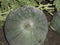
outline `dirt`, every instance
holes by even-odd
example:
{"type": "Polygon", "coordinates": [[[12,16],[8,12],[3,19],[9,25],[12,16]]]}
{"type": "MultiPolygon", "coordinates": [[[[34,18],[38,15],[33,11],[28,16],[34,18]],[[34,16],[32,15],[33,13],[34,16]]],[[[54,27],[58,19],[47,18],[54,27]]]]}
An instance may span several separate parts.
{"type": "Polygon", "coordinates": [[[46,41],[47,40],[46,42],[45,40],[45,45],[60,45],[60,35],[53,31],[54,30],[49,29],[47,37],[46,41]]]}
{"type": "Polygon", "coordinates": [[[0,45],[8,45],[8,44],[5,39],[4,34],[2,29],[0,29],[0,45]]]}

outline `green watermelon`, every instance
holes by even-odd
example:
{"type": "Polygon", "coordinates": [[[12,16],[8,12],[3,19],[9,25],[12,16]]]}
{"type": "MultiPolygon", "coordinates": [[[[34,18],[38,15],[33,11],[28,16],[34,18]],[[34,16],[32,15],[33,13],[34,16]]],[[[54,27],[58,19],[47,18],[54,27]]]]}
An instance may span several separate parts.
{"type": "Polygon", "coordinates": [[[10,45],[41,45],[44,41],[48,32],[48,25],[47,20],[44,13],[42,13],[44,12],[32,6],[24,6],[22,7],[21,7],[9,13],[9,14],[7,18],[4,26],[4,30],[6,38],[10,45]]]}
{"type": "Polygon", "coordinates": [[[59,11],[57,12],[56,12],[51,23],[51,28],[56,32],[60,34],[60,11],[59,11]]]}

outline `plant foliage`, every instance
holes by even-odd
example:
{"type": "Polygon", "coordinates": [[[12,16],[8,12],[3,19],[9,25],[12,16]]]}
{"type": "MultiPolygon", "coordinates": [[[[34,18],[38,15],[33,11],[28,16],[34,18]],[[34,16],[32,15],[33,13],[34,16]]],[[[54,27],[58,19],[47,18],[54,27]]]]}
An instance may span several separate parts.
{"type": "Polygon", "coordinates": [[[55,0],[53,4],[56,6],[57,11],[60,11],[60,0],[55,0]]]}

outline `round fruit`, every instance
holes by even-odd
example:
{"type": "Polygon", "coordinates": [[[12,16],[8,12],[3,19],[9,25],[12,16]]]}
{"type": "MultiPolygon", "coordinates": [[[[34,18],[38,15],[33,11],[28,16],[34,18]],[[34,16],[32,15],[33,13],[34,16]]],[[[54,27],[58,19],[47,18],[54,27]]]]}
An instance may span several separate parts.
{"type": "Polygon", "coordinates": [[[59,11],[57,12],[56,12],[51,23],[52,29],[58,33],[60,34],[60,11],[59,11]]]}
{"type": "Polygon", "coordinates": [[[11,45],[41,45],[44,41],[46,37],[48,30],[48,25],[47,20],[44,13],[40,10],[32,6],[24,6],[22,7],[17,9],[11,12],[10,13],[7,18],[4,26],[4,31],[7,39],[10,44],[11,45]]]}

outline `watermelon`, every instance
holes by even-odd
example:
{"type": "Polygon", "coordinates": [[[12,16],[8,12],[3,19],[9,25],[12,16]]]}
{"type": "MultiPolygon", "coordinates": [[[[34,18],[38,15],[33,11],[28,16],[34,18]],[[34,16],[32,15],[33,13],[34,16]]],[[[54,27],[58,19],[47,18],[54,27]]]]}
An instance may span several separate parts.
{"type": "Polygon", "coordinates": [[[33,6],[24,6],[19,8],[15,10],[13,10],[13,11],[8,14],[10,15],[8,15],[4,25],[4,33],[6,37],[6,38],[10,45],[40,45],[44,43],[44,41],[46,38],[48,31],[48,23],[44,13],[42,13],[44,12],[38,9],[33,6]]]}
{"type": "Polygon", "coordinates": [[[57,11],[53,17],[53,20],[51,22],[51,27],[53,30],[54,31],[58,33],[59,35],[60,33],[60,11],[57,11]]]}

